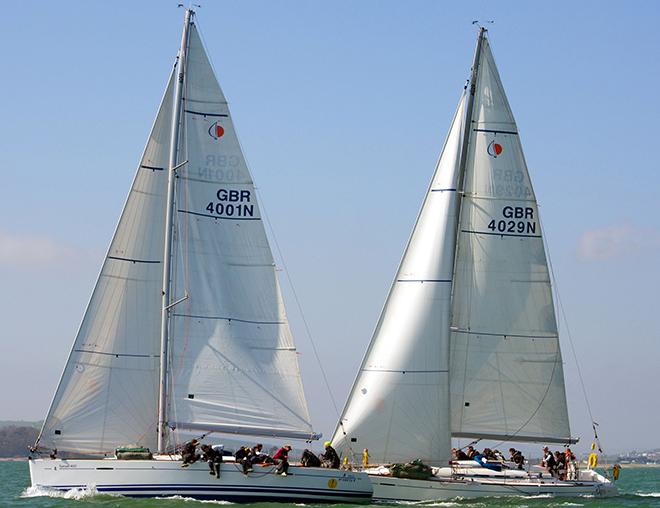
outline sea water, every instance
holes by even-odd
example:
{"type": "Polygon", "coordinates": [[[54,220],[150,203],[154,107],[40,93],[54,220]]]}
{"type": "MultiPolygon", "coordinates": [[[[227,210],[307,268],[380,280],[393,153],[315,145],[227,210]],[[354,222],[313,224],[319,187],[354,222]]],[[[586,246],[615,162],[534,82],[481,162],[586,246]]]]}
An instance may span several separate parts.
{"type": "MultiPolygon", "coordinates": [[[[201,501],[185,498],[132,499],[86,491],[70,491],[66,493],[51,493],[30,487],[29,475],[27,461],[0,462],[0,508],[10,507],[39,508],[79,507],[84,508],[150,508],[202,508],[215,505],[231,505],[232,503],[217,501],[201,501]]],[[[513,507],[529,508],[542,507],[558,508],[563,507],[609,508],[620,507],[660,507],[660,466],[646,468],[624,468],[617,484],[620,495],[613,498],[600,499],[579,497],[571,498],[554,498],[547,496],[541,496],[526,498],[506,497],[419,503],[423,506],[484,508],[513,507]]],[[[258,503],[237,506],[251,508],[287,508],[296,506],[325,507],[330,505],[309,505],[278,503],[258,503]]]]}

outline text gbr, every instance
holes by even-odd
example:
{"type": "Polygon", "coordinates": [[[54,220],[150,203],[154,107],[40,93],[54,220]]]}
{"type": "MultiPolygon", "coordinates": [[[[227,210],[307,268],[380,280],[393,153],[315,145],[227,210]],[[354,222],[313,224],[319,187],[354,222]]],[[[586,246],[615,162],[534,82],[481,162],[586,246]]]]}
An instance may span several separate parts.
{"type": "Polygon", "coordinates": [[[228,217],[254,217],[254,204],[251,204],[251,191],[247,190],[239,190],[233,189],[229,190],[221,188],[216,193],[217,202],[213,200],[207,204],[206,209],[210,214],[228,217]]]}
{"type": "Polygon", "coordinates": [[[492,219],[487,226],[491,231],[503,233],[509,233],[531,235],[536,234],[536,224],[534,214],[534,209],[530,207],[516,207],[508,205],[502,208],[502,216],[505,218],[500,220],[492,219]]]}

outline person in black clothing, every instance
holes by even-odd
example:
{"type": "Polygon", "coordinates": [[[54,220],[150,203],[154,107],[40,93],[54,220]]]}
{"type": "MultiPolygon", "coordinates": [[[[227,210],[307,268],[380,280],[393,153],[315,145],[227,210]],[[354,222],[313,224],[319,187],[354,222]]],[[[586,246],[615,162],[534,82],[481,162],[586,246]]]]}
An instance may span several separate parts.
{"type": "Polygon", "coordinates": [[[301,459],[301,465],[304,467],[321,467],[321,461],[314,453],[307,449],[306,448],[303,452],[301,459]]]}
{"type": "Polygon", "coordinates": [[[196,448],[199,441],[196,439],[192,439],[191,441],[184,444],[181,453],[183,462],[181,467],[187,467],[191,464],[199,460],[200,456],[197,452],[196,448]]]}
{"type": "Polygon", "coordinates": [[[553,453],[549,449],[548,447],[544,447],[543,452],[543,459],[541,464],[551,476],[555,477],[555,466],[556,464],[553,453]]]}
{"type": "Polygon", "coordinates": [[[212,447],[207,444],[200,446],[203,453],[202,458],[204,460],[208,463],[210,470],[210,475],[215,475],[218,479],[220,476],[220,465],[223,461],[222,450],[219,445],[216,447],[212,447]]]}
{"type": "Polygon", "coordinates": [[[509,448],[510,455],[510,459],[515,465],[516,463],[518,470],[522,470],[524,466],[524,457],[520,451],[513,448],[509,448]]]}
{"type": "Polygon", "coordinates": [[[321,459],[323,468],[324,467],[335,469],[339,469],[340,465],[340,459],[336,451],[331,445],[331,441],[327,441],[324,443],[325,453],[321,454],[319,458],[321,459]]]}
{"type": "Polygon", "coordinates": [[[250,470],[251,471],[249,455],[250,457],[250,449],[242,445],[234,454],[235,460],[238,464],[239,462],[242,466],[243,472],[246,476],[250,470]]]}
{"type": "Polygon", "coordinates": [[[452,459],[455,460],[469,460],[469,458],[467,454],[461,449],[452,448],[452,459]]]}
{"type": "Polygon", "coordinates": [[[565,478],[566,464],[565,455],[558,451],[554,452],[555,463],[554,470],[555,468],[556,475],[560,480],[564,480],[565,478]]]}

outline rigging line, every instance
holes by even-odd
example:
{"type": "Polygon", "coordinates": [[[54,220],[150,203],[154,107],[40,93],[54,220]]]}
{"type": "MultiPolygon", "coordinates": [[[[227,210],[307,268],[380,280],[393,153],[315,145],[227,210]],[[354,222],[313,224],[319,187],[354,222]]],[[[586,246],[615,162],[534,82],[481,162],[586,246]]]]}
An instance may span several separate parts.
{"type": "Polygon", "coordinates": [[[255,190],[262,208],[264,217],[270,231],[277,251],[283,266],[285,274],[295,300],[297,307],[302,319],[307,336],[312,346],[312,349],[324,382],[327,391],[338,419],[340,419],[340,415],[337,404],[332,391],[324,368],[309,326],[303,311],[283,255],[276,237],[274,229],[269,219],[266,209],[264,201],[255,185],[255,190]]]}
{"type": "MultiPolygon", "coordinates": [[[[590,403],[586,389],[582,372],[574,344],[563,304],[560,295],[558,283],[554,270],[548,247],[547,245],[544,245],[545,247],[548,264],[550,271],[551,277],[555,287],[555,295],[557,302],[564,324],[569,341],[570,348],[575,362],[580,382],[583,395],[594,433],[595,439],[598,445],[599,450],[602,454],[602,451],[596,429],[597,424],[594,419],[590,403]]],[[[544,229],[540,217],[539,218],[539,222],[542,232],[544,229]]],[[[545,238],[542,241],[546,244],[545,238]]]]}

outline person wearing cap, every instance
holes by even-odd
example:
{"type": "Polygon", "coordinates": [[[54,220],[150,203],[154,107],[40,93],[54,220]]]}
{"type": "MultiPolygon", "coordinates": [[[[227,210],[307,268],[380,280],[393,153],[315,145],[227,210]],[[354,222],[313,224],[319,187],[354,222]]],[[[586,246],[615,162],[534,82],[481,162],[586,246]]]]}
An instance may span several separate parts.
{"type": "Polygon", "coordinates": [[[289,467],[288,456],[289,451],[292,449],[291,445],[285,445],[277,450],[275,454],[273,455],[273,459],[278,466],[275,473],[283,476],[287,476],[289,467]]]}
{"type": "Polygon", "coordinates": [[[323,468],[324,467],[335,469],[339,469],[340,465],[340,459],[336,451],[331,445],[331,441],[325,441],[324,444],[325,452],[319,456],[322,461],[323,468]]]}
{"type": "Polygon", "coordinates": [[[181,453],[183,462],[181,467],[187,467],[191,464],[199,460],[200,456],[197,452],[196,449],[199,442],[196,438],[191,440],[183,445],[181,453]]]}

